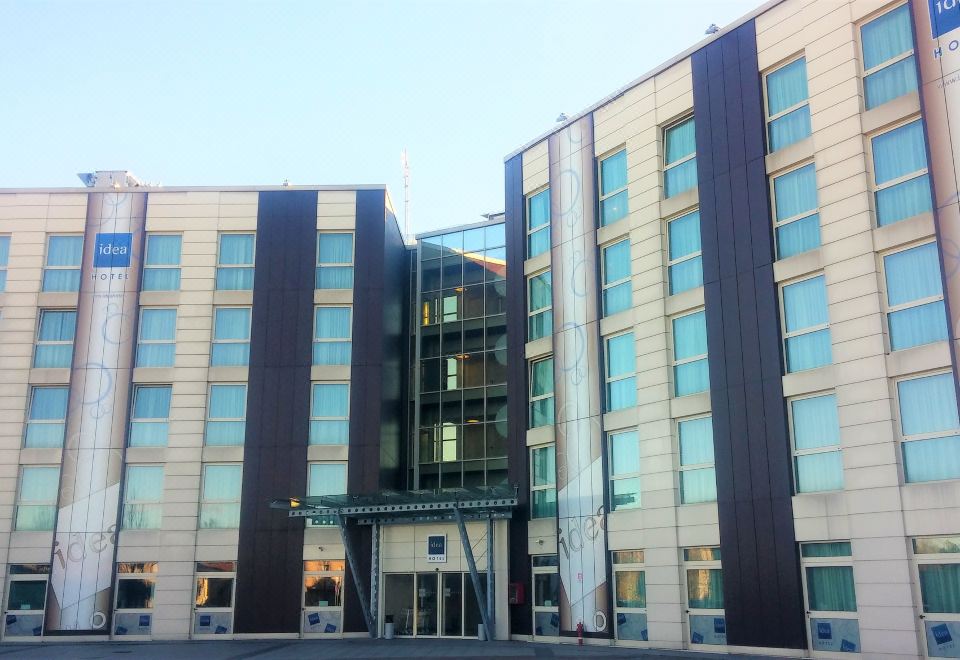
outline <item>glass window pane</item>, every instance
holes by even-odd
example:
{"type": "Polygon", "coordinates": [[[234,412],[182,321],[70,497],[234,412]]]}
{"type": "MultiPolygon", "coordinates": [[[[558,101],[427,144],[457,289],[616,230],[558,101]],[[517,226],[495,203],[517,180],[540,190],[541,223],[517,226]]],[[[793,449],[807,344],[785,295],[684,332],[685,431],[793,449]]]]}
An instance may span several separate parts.
{"type": "Polygon", "coordinates": [[[645,582],[645,571],[630,571],[620,570],[615,572],[616,586],[616,607],[621,608],[646,608],[645,582]]]}
{"type": "Polygon", "coordinates": [[[59,484],[59,467],[37,466],[30,466],[22,468],[19,496],[19,503],[56,503],[57,495],[59,484]]]}
{"type": "Polygon", "coordinates": [[[852,556],[851,542],[841,542],[807,543],[801,544],[801,555],[804,557],[847,557],[852,556]]]}
{"type": "Polygon", "coordinates": [[[795,456],[796,470],[797,492],[802,493],[837,490],[841,490],[843,486],[843,477],[842,456],[840,451],[834,451],[795,456]]]}
{"type": "Polygon", "coordinates": [[[707,353],[707,340],[705,318],[705,312],[701,311],[696,313],[673,319],[674,359],[678,361],[705,354],[707,353]]]}
{"type": "Polygon", "coordinates": [[[785,319],[786,332],[793,332],[810,327],[828,323],[827,302],[824,276],[819,276],[788,285],[783,288],[783,296],[785,319]]]}
{"type": "Polygon", "coordinates": [[[38,337],[39,341],[73,341],[75,337],[76,315],[76,311],[70,310],[59,311],[55,310],[43,310],[41,313],[38,337]]]}
{"type": "Polygon", "coordinates": [[[532,453],[533,485],[538,486],[551,485],[556,483],[555,445],[550,445],[543,447],[534,449],[532,453]]]}
{"type": "Polygon", "coordinates": [[[791,402],[791,407],[794,444],[796,449],[811,449],[839,444],[839,425],[836,401],[836,396],[831,394],[823,396],[795,400],[791,402]]]}
{"type": "Polygon", "coordinates": [[[630,308],[632,304],[632,284],[629,280],[617,285],[603,289],[603,312],[604,316],[609,316],[626,310],[630,308]]]}
{"type": "Polygon", "coordinates": [[[915,91],[918,87],[915,59],[912,55],[900,61],[890,65],[864,78],[865,108],[869,110],[908,93],[915,91]]]}
{"type": "Polygon", "coordinates": [[[669,128],[665,132],[665,164],[668,165],[696,152],[696,146],[695,119],[691,118],[681,123],[669,128]]]}
{"type": "Polygon", "coordinates": [[[172,265],[179,266],[181,257],[181,236],[177,235],[148,235],[147,239],[146,252],[144,264],[148,266],[167,265],[172,265]]]}
{"type": "Polygon", "coordinates": [[[890,333],[891,350],[899,350],[948,339],[945,307],[943,301],[937,301],[893,312],[888,314],[888,322],[890,333]]]}
{"type": "Polygon", "coordinates": [[[314,339],[349,338],[351,334],[351,309],[347,307],[317,307],[315,313],[315,324],[314,339]]]}
{"type": "Polygon", "coordinates": [[[600,201],[600,223],[603,227],[609,225],[627,216],[628,212],[628,190],[623,190],[622,192],[615,194],[600,201]]]}
{"type": "Polygon", "coordinates": [[[769,116],[776,115],[808,98],[806,63],[804,58],[801,58],[769,74],[766,79],[767,87],[768,111],[769,116]]]}
{"type": "Polygon", "coordinates": [[[668,222],[669,250],[669,259],[674,260],[701,250],[700,223],[700,215],[698,210],[668,222]]]}
{"type": "Polygon", "coordinates": [[[529,198],[528,203],[528,228],[533,229],[549,223],[550,217],[550,199],[549,189],[541,192],[529,198]]]}
{"type": "Polygon", "coordinates": [[[875,180],[878,185],[886,182],[926,168],[926,150],[922,126],[919,120],[905,125],[873,138],[872,142],[875,180]]]}
{"type": "Polygon", "coordinates": [[[320,233],[318,236],[318,264],[340,264],[353,262],[353,235],[348,233],[320,233]]]}
{"type": "Polygon", "coordinates": [[[203,501],[239,501],[241,492],[242,466],[234,464],[212,464],[204,466],[203,501]]]}
{"type": "Polygon", "coordinates": [[[83,240],[83,236],[50,236],[48,244],[48,251],[46,264],[49,266],[66,267],[77,267],[81,266],[83,240]]]}
{"type": "Polygon", "coordinates": [[[902,432],[904,436],[947,431],[960,426],[957,409],[957,399],[952,374],[945,373],[931,376],[899,381],[898,386],[900,416],[902,432]]]}
{"type": "Polygon", "coordinates": [[[674,371],[676,397],[684,396],[709,390],[710,385],[708,359],[703,359],[694,361],[675,366],[674,371]]]}
{"type": "Polygon", "coordinates": [[[942,295],[942,287],[938,253],[936,243],[929,243],[920,246],[888,255],[884,257],[888,304],[893,307],[916,300],[942,295]]]}
{"type": "Polygon", "coordinates": [[[818,247],[821,243],[820,224],[819,214],[812,215],[780,226],[776,228],[777,254],[779,259],[784,259],[818,247]]]}
{"type": "Polygon", "coordinates": [[[909,441],[902,444],[903,451],[905,479],[910,483],[943,480],[960,478],[960,436],[948,436],[933,439],[909,441]]]}
{"type": "Polygon", "coordinates": [[[774,179],[774,187],[776,203],[776,220],[782,220],[799,215],[817,208],[817,191],[815,166],[811,164],[790,172],[774,179]]]}
{"type": "Polygon", "coordinates": [[[166,340],[171,341],[175,340],[176,330],[176,309],[143,309],[141,313],[141,322],[139,334],[141,340],[158,341],[162,341],[166,340]]]}
{"type": "Polygon", "coordinates": [[[220,237],[219,260],[219,265],[252,265],[254,257],[254,234],[222,234],[220,237]]]}
{"type": "Polygon", "coordinates": [[[611,482],[611,510],[618,510],[638,507],[641,505],[640,490],[640,479],[636,477],[625,479],[616,479],[611,482]]]}
{"type": "Polygon", "coordinates": [[[665,170],[663,174],[664,180],[664,194],[665,198],[670,198],[698,186],[697,159],[694,157],[682,163],[665,170]]]}
{"type": "Polygon", "coordinates": [[[622,334],[606,340],[607,377],[611,378],[636,372],[636,352],[633,332],[622,334]]]}
{"type": "Polygon", "coordinates": [[[29,421],[46,420],[61,420],[65,419],[69,394],[69,387],[35,387],[33,391],[29,416],[29,421]]]}
{"type": "Polygon", "coordinates": [[[346,493],[346,464],[318,464],[309,465],[309,473],[308,496],[340,495],[346,493]]]}
{"type": "Polygon", "coordinates": [[[857,611],[853,571],[851,566],[819,566],[806,568],[808,598],[810,611],[840,611],[853,612],[857,611]]]}
{"type": "Polygon", "coordinates": [[[173,268],[154,268],[145,268],[143,271],[141,287],[143,291],[175,291],[180,289],[180,269],[175,267],[173,268]]]}
{"type": "Polygon", "coordinates": [[[171,386],[152,387],[146,386],[138,386],[135,391],[134,418],[139,419],[168,419],[171,395],[171,386]]]}
{"type": "Polygon", "coordinates": [[[553,365],[553,358],[532,362],[531,369],[531,396],[537,397],[552,393],[554,390],[553,365]]]}
{"type": "Polygon", "coordinates": [[[923,609],[925,613],[960,613],[960,564],[920,564],[919,569],[920,585],[922,597],[923,609]]]}
{"type": "Polygon", "coordinates": [[[921,175],[876,192],[876,207],[878,226],[885,226],[932,210],[932,199],[928,175],[921,175]]]}
{"type": "Polygon", "coordinates": [[[627,157],[626,150],[623,150],[601,161],[601,195],[605,196],[627,185],[627,157]]]}
{"type": "Polygon", "coordinates": [[[245,417],[246,400],[247,396],[246,385],[212,385],[210,391],[209,418],[219,418],[236,419],[245,417]]]}
{"type": "Polygon", "coordinates": [[[630,250],[630,240],[624,240],[609,246],[603,248],[603,280],[604,284],[610,284],[630,277],[631,273],[630,250]]]}
{"type": "Polygon", "coordinates": [[[311,410],[311,417],[347,417],[349,405],[349,386],[345,384],[336,384],[314,383],[311,410]]]}
{"type": "Polygon", "coordinates": [[[615,433],[608,436],[610,445],[611,459],[610,474],[614,476],[636,473],[640,471],[639,440],[638,431],[615,433]]]}
{"type": "Polygon", "coordinates": [[[863,25],[861,29],[864,63],[864,68],[868,70],[913,49],[913,39],[908,5],[904,5],[863,25]]]}
{"type": "Polygon", "coordinates": [[[787,371],[791,373],[823,366],[832,363],[832,353],[830,333],[828,329],[796,336],[786,339],[787,371]]]}
{"type": "Polygon", "coordinates": [[[913,539],[914,554],[949,554],[960,553],[960,536],[953,536],[951,537],[935,537],[917,538],[913,539]]]}
{"type": "Polygon", "coordinates": [[[705,502],[712,502],[717,500],[715,468],[711,467],[680,471],[681,500],[683,504],[689,504],[705,502]]]}
{"type": "Polygon", "coordinates": [[[677,294],[703,285],[703,280],[702,257],[698,256],[669,266],[669,282],[671,295],[677,294]]]}
{"type": "Polygon", "coordinates": [[[549,489],[539,490],[532,492],[531,513],[531,517],[535,519],[540,518],[552,518],[556,516],[557,511],[556,490],[552,488],[549,489]]]}
{"type": "Polygon", "coordinates": [[[530,278],[530,287],[529,310],[531,312],[547,308],[552,306],[552,276],[550,270],[530,278]]]}
{"type": "Polygon", "coordinates": [[[770,122],[768,126],[769,148],[771,152],[779,150],[806,138],[811,135],[811,125],[809,105],[805,105],[770,122]]]}
{"type": "Polygon", "coordinates": [[[250,308],[217,308],[215,315],[215,319],[214,340],[248,340],[250,336],[250,308]]]}
{"type": "Polygon", "coordinates": [[[125,501],[145,501],[158,502],[162,500],[163,489],[164,471],[162,466],[128,466],[127,471],[127,480],[125,486],[125,501]]]}
{"type": "Polygon", "coordinates": [[[122,579],[117,581],[117,609],[151,609],[153,606],[153,601],[155,585],[155,580],[149,579],[122,579]]]}
{"type": "Polygon", "coordinates": [[[678,430],[680,450],[680,460],[682,466],[705,464],[714,462],[714,448],[712,422],[712,417],[706,417],[695,419],[678,422],[678,430]]]}
{"type": "Polygon", "coordinates": [[[10,586],[8,602],[8,611],[44,611],[47,580],[22,580],[20,581],[11,581],[10,586]]]}
{"type": "Polygon", "coordinates": [[[722,571],[718,569],[687,569],[688,608],[696,609],[723,609],[723,586],[722,571]]]}

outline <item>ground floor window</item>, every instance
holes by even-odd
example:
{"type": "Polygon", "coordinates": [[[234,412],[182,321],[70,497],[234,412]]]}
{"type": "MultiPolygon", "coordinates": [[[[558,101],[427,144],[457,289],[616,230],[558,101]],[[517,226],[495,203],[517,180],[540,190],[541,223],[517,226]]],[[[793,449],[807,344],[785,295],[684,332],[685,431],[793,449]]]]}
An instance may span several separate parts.
{"type": "Polygon", "coordinates": [[[554,554],[532,556],[533,587],[533,606],[534,632],[535,636],[558,636],[560,623],[559,614],[560,582],[558,556],[554,554]]]}
{"type": "MultiPolygon", "coordinates": [[[[476,637],[482,621],[476,594],[470,574],[461,572],[434,572],[384,574],[382,582],[383,604],[383,624],[390,623],[394,624],[394,634],[398,636],[433,637],[476,637]]],[[[486,574],[479,574],[482,589],[486,590],[486,574]]]]}
{"type": "Polygon", "coordinates": [[[303,605],[303,633],[334,634],[342,631],[342,594],[345,564],[343,560],[308,560],[303,562],[304,578],[303,605]]]}
{"type": "Polygon", "coordinates": [[[960,657],[960,536],[946,537],[928,537],[912,539],[923,617],[924,632],[928,657],[960,657]]]}
{"type": "Polygon", "coordinates": [[[861,652],[856,595],[852,563],[851,543],[845,541],[801,543],[801,554],[812,650],[832,652],[861,652]]]}
{"type": "Polygon", "coordinates": [[[121,562],[116,564],[117,576],[113,625],[115,635],[150,635],[151,631],[156,579],[158,568],[157,562],[121,562]]]}
{"type": "Polygon", "coordinates": [[[687,619],[690,644],[726,645],[725,616],[723,594],[723,575],[721,567],[721,553],[719,547],[693,547],[683,549],[683,554],[687,596],[687,619]]]}
{"type": "Polygon", "coordinates": [[[43,627],[46,593],[50,568],[49,564],[9,564],[8,569],[8,581],[4,633],[5,637],[22,637],[41,636],[43,627]]]}
{"type": "Polygon", "coordinates": [[[208,634],[228,634],[232,632],[233,609],[236,572],[236,561],[210,561],[196,563],[196,594],[193,633],[201,635],[208,634]]]}
{"type": "Polygon", "coordinates": [[[612,552],[612,560],[615,588],[615,606],[616,638],[622,640],[648,641],[647,613],[646,608],[646,583],[644,567],[644,552],[640,550],[618,550],[612,552]]]}

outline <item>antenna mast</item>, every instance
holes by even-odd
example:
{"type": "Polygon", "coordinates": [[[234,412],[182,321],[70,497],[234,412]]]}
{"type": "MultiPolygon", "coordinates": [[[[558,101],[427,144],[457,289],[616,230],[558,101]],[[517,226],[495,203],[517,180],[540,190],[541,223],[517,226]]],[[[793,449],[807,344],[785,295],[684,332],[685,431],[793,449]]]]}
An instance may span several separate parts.
{"type": "Polygon", "coordinates": [[[410,175],[410,168],[408,156],[406,148],[404,148],[401,154],[401,161],[404,184],[404,228],[405,240],[411,240],[410,225],[410,193],[409,189],[410,175]]]}

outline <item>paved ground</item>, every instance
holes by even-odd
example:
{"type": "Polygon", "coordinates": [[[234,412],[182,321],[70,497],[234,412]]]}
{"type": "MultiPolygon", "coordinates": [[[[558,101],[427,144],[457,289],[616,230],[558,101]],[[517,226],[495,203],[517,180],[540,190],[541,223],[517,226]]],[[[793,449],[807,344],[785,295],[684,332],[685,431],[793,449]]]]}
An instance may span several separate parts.
{"type": "Polygon", "coordinates": [[[589,657],[598,659],[659,658],[678,660],[732,660],[749,656],[686,652],[643,650],[608,647],[502,642],[489,643],[472,640],[354,640],[302,640],[151,642],[143,643],[119,642],[75,643],[52,642],[39,644],[0,644],[0,660],[74,660],[123,660],[127,658],[142,660],[296,660],[317,659],[445,658],[461,660],[492,658],[504,659],[589,657]]]}

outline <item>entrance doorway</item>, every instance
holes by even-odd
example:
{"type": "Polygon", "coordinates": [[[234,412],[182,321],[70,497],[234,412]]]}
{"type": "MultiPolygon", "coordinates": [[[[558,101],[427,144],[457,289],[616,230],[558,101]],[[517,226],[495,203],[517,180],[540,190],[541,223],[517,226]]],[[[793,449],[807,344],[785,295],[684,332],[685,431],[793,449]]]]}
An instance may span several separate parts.
{"type": "MultiPolygon", "coordinates": [[[[476,601],[475,591],[469,573],[436,571],[413,573],[389,573],[383,575],[383,622],[392,620],[396,636],[427,637],[476,637],[478,628],[482,621],[476,601]]],[[[481,585],[486,585],[486,574],[480,574],[481,585]]]]}

